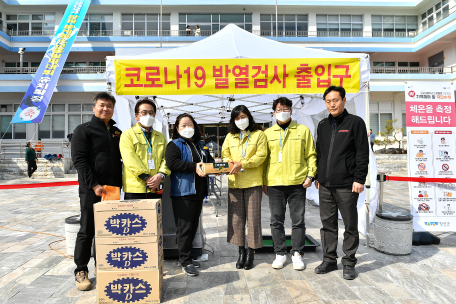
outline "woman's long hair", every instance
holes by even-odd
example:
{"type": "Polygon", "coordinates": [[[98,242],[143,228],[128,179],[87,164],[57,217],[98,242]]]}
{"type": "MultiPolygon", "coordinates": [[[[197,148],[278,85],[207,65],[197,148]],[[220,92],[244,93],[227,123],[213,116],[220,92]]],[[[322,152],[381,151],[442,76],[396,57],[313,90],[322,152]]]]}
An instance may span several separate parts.
{"type": "Polygon", "coordinates": [[[235,122],[235,118],[237,118],[241,112],[242,112],[248,116],[249,121],[249,125],[246,129],[246,131],[248,131],[252,132],[258,129],[258,125],[255,122],[253,117],[247,107],[243,105],[239,105],[235,107],[234,107],[231,113],[231,116],[228,129],[228,132],[232,134],[240,133],[241,130],[236,126],[235,122]]]}
{"type": "Polygon", "coordinates": [[[181,120],[185,117],[186,117],[190,118],[194,126],[194,134],[192,138],[191,138],[194,143],[201,141],[202,134],[198,125],[194,118],[189,114],[188,113],[184,113],[179,115],[176,119],[173,130],[172,137],[173,140],[179,138],[180,136],[178,130],[179,125],[181,120]]]}

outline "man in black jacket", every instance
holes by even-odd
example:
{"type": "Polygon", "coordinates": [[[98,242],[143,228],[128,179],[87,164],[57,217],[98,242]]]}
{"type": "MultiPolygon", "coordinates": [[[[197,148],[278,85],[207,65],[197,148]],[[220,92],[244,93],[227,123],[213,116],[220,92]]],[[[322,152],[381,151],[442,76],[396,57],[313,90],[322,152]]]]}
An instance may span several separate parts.
{"type": "Polygon", "coordinates": [[[87,265],[90,260],[92,243],[95,234],[93,205],[101,200],[102,193],[106,193],[102,187],[104,185],[122,187],[122,165],[119,144],[121,132],[118,128],[114,126],[115,122],[111,118],[113,115],[115,103],[115,98],[107,93],[103,92],[96,95],[93,101],[93,109],[94,115],[91,120],[76,127],[73,133],[71,145],[72,158],[74,165],[78,172],[79,192],[81,213],[80,228],[77,236],[74,256],[74,260],[76,265],[75,274],[76,285],[79,290],[90,290],[92,287],[88,278],[88,270],[87,265]]]}
{"type": "Polygon", "coordinates": [[[314,270],[318,274],[327,273],[337,269],[338,219],[338,209],[342,216],[345,227],[343,246],[343,250],[346,255],[342,259],[344,279],[353,280],[356,276],[355,267],[357,260],[355,256],[359,243],[357,203],[359,193],[363,192],[368,171],[369,157],[369,147],[366,126],[362,118],[349,114],[345,108],[346,99],[344,87],[331,86],[325,92],[323,97],[326,103],[327,108],[330,113],[328,117],[320,121],[317,130],[317,141],[316,145],[317,157],[317,177],[315,183],[316,188],[319,189],[320,215],[323,227],[321,229],[321,238],[323,249],[323,262],[314,270]]]}

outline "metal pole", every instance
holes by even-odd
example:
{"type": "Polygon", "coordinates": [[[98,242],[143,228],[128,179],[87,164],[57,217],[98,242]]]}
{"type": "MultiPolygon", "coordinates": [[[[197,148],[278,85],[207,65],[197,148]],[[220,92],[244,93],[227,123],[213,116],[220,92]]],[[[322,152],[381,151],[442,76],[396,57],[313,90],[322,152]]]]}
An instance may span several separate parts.
{"type": "Polygon", "coordinates": [[[277,1],[279,0],[276,0],[276,41],[278,41],[278,6],[277,1]]]}
{"type": "Polygon", "coordinates": [[[23,53],[20,53],[20,72],[22,75],[23,60],[23,53]]]}
{"type": "Polygon", "coordinates": [[[162,0],[161,0],[160,5],[160,48],[162,48],[162,0]]]}
{"type": "MultiPolygon", "coordinates": [[[[370,189],[371,183],[370,178],[371,166],[371,162],[369,162],[367,178],[366,179],[366,185],[365,183],[366,189],[365,212],[366,220],[365,218],[366,224],[366,246],[370,248],[370,238],[371,234],[370,223],[370,189]]],[[[365,93],[366,115],[366,121],[365,119],[367,130],[367,134],[369,134],[370,126],[370,118],[369,95],[369,83],[366,84],[365,93]]],[[[370,146],[369,144],[369,148],[370,150],[370,146]]]]}
{"type": "Polygon", "coordinates": [[[378,174],[379,178],[377,178],[379,182],[379,201],[377,211],[377,213],[382,213],[383,209],[383,193],[385,178],[385,173],[380,173],[378,174]]]}

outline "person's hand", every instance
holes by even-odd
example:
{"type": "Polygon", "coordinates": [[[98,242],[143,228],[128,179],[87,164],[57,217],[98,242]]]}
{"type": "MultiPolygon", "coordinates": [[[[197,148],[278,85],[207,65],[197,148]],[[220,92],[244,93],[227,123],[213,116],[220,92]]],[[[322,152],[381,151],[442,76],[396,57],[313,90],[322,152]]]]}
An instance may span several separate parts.
{"type": "Polygon", "coordinates": [[[204,177],[206,176],[202,170],[202,165],[205,163],[201,162],[199,163],[197,163],[196,166],[196,172],[200,177],[204,177]]]}
{"type": "Polygon", "coordinates": [[[28,163],[28,161],[24,161],[27,163],[28,163]]]}
{"type": "Polygon", "coordinates": [[[310,187],[312,183],[312,180],[310,178],[306,177],[304,184],[303,182],[303,187],[306,188],[310,187]]]}
{"type": "Polygon", "coordinates": [[[162,181],[162,177],[161,174],[157,174],[147,180],[149,181],[148,184],[149,188],[153,190],[158,190],[161,182],[162,181]]]}
{"type": "Polygon", "coordinates": [[[364,185],[356,182],[354,182],[352,188],[352,192],[359,193],[363,192],[364,190],[364,185]]]}
{"type": "Polygon", "coordinates": [[[317,180],[315,180],[314,184],[317,190],[319,190],[319,184],[317,180]]]}
{"type": "Polygon", "coordinates": [[[242,168],[242,163],[240,162],[235,161],[231,160],[230,159],[229,163],[233,163],[234,165],[233,164],[233,169],[231,170],[229,174],[232,175],[230,174],[235,174],[239,173],[242,168]]]}
{"type": "Polygon", "coordinates": [[[263,191],[265,195],[268,195],[268,189],[266,185],[263,185],[263,191]]]}
{"type": "Polygon", "coordinates": [[[100,185],[97,185],[92,188],[94,191],[96,196],[100,196],[101,197],[103,193],[106,194],[108,193],[103,189],[104,188],[100,185]]]}
{"type": "Polygon", "coordinates": [[[155,190],[154,185],[155,185],[154,181],[154,177],[152,176],[150,177],[146,180],[147,188],[148,186],[151,190],[151,191],[155,190]]]}

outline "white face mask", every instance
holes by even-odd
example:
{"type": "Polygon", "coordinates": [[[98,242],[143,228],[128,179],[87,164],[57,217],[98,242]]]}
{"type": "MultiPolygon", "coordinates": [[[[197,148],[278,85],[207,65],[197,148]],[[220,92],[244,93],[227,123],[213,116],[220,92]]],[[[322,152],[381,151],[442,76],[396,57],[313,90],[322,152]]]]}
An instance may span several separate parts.
{"type": "Polygon", "coordinates": [[[149,115],[141,116],[140,118],[140,122],[142,126],[146,127],[150,127],[154,124],[155,120],[155,117],[152,116],[148,114],[149,115]]]}
{"type": "Polygon", "coordinates": [[[245,130],[249,125],[249,118],[243,118],[245,119],[241,119],[237,121],[235,121],[235,125],[241,130],[245,130]]]}
{"type": "Polygon", "coordinates": [[[183,137],[188,139],[193,137],[194,133],[194,129],[192,128],[186,127],[186,128],[180,131],[179,134],[183,137]]]}
{"type": "Polygon", "coordinates": [[[279,121],[283,122],[287,121],[290,117],[291,116],[291,112],[279,112],[281,113],[276,113],[276,119],[279,121]]]}

